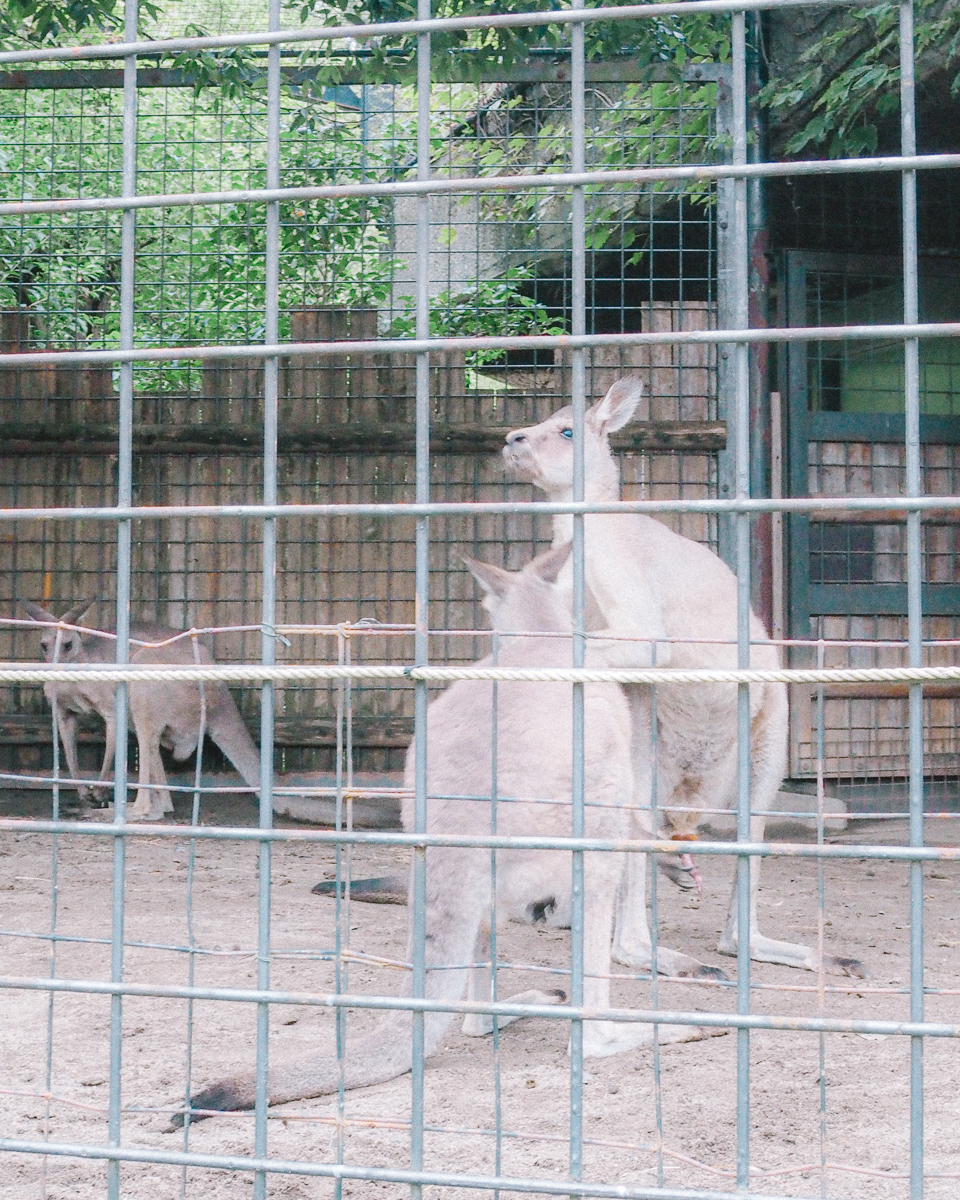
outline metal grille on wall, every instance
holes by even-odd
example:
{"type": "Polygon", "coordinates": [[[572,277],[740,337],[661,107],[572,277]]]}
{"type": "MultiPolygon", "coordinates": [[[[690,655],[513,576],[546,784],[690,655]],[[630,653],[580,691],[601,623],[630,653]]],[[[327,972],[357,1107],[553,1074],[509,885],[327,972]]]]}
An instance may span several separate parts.
{"type": "MultiPolygon", "coordinates": [[[[924,841],[924,688],[958,686],[924,627],[924,544],[931,573],[953,549],[927,538],[921,517],[957,513],[956,494],[926,494],[923,467],[952,475],[947,453],[923,460],[921,346],[960,335],[953,319],[921,324],[915,205],[917,172],[960,167],[960,155],[916,156],[913,4],[900,4],[901,155],[865,160],[752,163],[747,32],[756,11],[797,0],[707,0],[707,3],[500,14],[283,31],[279,0],[269,0],[269,33],[137,43],[136,0],[126,0],[126,42],[92,47],[0,53],[0,64],[70,62],[68,87],[47,77],[0,90],[22,165],[6,174],[0,604],[36,599],[54,609],[101,592],[100,624],[116,612],[115,652],[94,664],[60,661],[69,622],[46,630],[50,664],[29,664],[38,629],[0,616],[7,744],[40,743],[41,687],[101,686],[125,731],[129,713],[140,735],[158,697],[175,695],[182,711],[167,715],[176,755],[200,739],[193,784],[178,789],[179,821],[137,823],[147,812],[128,798],[128,743],[116,738],[112,811],[68,820],[58,732],[70,733],[55,701],[49,765],[3,772],[5,784],[40,783],[48,816],[0,817],[14,885],[3,927],[3,1157],[13,1187],[42,1196],[504,1194],[728,1200],[839,1196],[951,1197],[960,1169],[956,1150],[955,1039],[960,1035],[949,813],[936,816],[936,843],[924,841]],[[902,185],[902,307],[851,326],[750,325],[760,187],[766,176],[885,172],[902,185]],[[802,487],[765,495],[766,400],[759,363],[768,347],[902,345],[903,372],[884,361],[884,392],[903,395],[896,449],[868,493],[832,494],[843,438],[803,440],[802,487]],[[790,666],[750,612],[753,581],[775,564],[767,515],[809,523],[802,567],[809,589],[906,586],[892,666],[837,663],[822,625],[788,642],[790,666]],[[907,695],[907,783],[892,814],[901,824],[838,830],[824,790],[830,688],[900,687],[907,695]],[[530,585],[557,623],[537,630],[563,652],[510,666],[511,633],[492,634],[459,561],[462,552],[515,568],[548,542],[551,517],[572,529],[572,599],[551,581],[559,556],[530,585]],[[691,67],[679,74],[586,63],[585,26],[658,20],[670,9],[724,22],[730,67],[691,67]],[[432,39],[448,28],[550,27],[568,40],[560,63],[493,84],[437,84],[432,39]],[[383,78],[292,101],[305,78],[287,74],[279,47],[304,43],[350,49],[391,33],[415,37],[417,87],[383,78]],[[244,684],[248,723],[259,708],[258,826],[218,818],[223,791],[203,777],[203,736],[223,714],[225,688],[244,684]],[[138,79],[138,55],[267,47],[265,103],[252,91],[208,108],[188,91],[138,79]],[[505,480],[493,455],[506,429],[540,419],[568,399],[569,486],[553,504],[505,480]],[[646,383],[639,424],[616,431],[624,498],[587,491],[588,403],[626,370],[646,383]],[[296,828],[273,817],[283,766],[332,767],[335,829],[296,828]],[[817,797],[803,809],[777,791],[786,759],[786,685],[808,692],[817,797]],[[358,772],[394,766],[412,734],[403,787],[404,830],[358,830],[358,772]],[[637,563],[627,548],[608,578],[596,540],[653,514],[697,541],[637,563]],[[361,914],[347,886],[361,869],[401,871],[408,913],[361,914]],[[178,660],[150,660],[130,614],[200,628],[215,639],[218,664],[204,660],[197,628],[182,634],[178,660]],[[622,616],[646,588],[688,603],[715,636],[664,633],[677,612],[622,616]],[[481,718],[445,727],[435,688],[482,684],[481,718]],[[661,936],[700,926],[698,954],[723,953],[723,968],[667,949],[661,936]],[[106,75],[90,90],[76,60],[124,59],[122,98],[106,75]],[[490,1037],[443,1047],[441,1028],[452,1013],[490,1037]],[[805,821],[799,841],[764,841],[765,818],[805,821]],[[778,916],[810,945],[764,936],[758,921],[778,916]],[[310,900],[303,885],[323,870],[331,899],[310,900]],[[726,924],[716,880],[733,883],[726,924]]],[[[802,417],[840,415],[865,357],[853,351],[801,360],[824,397],[802,417]]],[[[521,585],[477,568],[493,596],[521,585]]]]}

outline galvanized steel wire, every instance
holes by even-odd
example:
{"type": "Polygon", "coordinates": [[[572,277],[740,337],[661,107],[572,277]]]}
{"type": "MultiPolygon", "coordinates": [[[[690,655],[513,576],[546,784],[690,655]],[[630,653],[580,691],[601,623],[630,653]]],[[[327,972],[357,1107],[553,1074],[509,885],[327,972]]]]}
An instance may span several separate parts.
{"type": "MultiPolygon", "coordinates": [[[[0,820],[0,831],[48,834],[54,838],[51,925],[49,975],[0,978],[0,987],[48,993],[50,1022],[57,993],[97,994],[111,997],[107,1145],[81,1145],[16,1138],[0,1138],[2,1152],[104,1159],[109,1200],[123,1196],[121,1163],[142,1162],[251,1173],[256,1200],[266,1197],[268,1176],[286,1174],[400,1184],[416,1197],[424,1186],[658,1200],[729,1200],[734,1192],[582,1182],[582,1020],[597,1015],[583,1006],[583,852],[671,853],[677,845],[660,839],[614,841],[584,837],[582,685],[597,682],[738,685],[740,727],[737,843],[700,842],[698,854],[737,857],[741,929],[748,927],[750,859],[777,856],[828,862],[857,859],[906,863],[910,873],[910,1020],[894,1021],[754,1014],[748,939],[739,939],[736,1013],[611,1009],[602,1015],[623,1022],[715,1026],[738,1031],[737,1195],[750,1188],[750,1031],[764,1030],[895,1035],[911,1039],[911,1200],[924,1195],[923,1039],[960,1037],[960,1025],[924,1020],[922,863],[960,860],[960,849],[924,846],[922,684],[960,680],[960,667],[923,666],[920,519],[924,510],[960,510],[960,497],[921,495],[918,341],[930,337],[960,337],[960,323],[920,324],[917,297],[916,171],[960,166],[960,154],[917,155],[914,119],[912,2],[901,0],[901,155],[825,162],[751,163],[748,143],[745,14],[789,7],[822,7],[825,0],[723,0],[436,19],[421,0],[416,21],[281,31],[279,1],[271,0],[268,33],[138,42],[135,0],[127,0],[124,43],[0,54],[0,63],[124,58],[124,155],[122,195],[0,204],[0,214],[119,210],[122,215],[120,339],[117,349],[0,354],[0,364],[117,364],[120,383],[117,505],[17,508],[0,511],[2,522],[90,519],[117,523],[117,666],[1,665],[0,683],[110,682],[116,685],[118,722],[126,726],[126,684],[144,680],[261,683],[259,828],[208,828],[197,824],[203,782],[197,762],[191,828],[127,824],[126,739],[118,739],[112,823],[60,820],[59,748],[54,728],[53,820],[0,820]],[[824,843],[822,763],[816,845],[758,843],[750,841],[749,684],[905,683],[910,684],[909,847],[824,843]],[[833,510],[902,512],[907,523],[908,666],[761,670],[750,668],[750,514],[833,510]],[[764,500],[750,497],[749,347],[760,344],[884,338],[902,340],[906,357],[906,496],[764,500]],[[583,515],[596,512],[701,512],[734,515],[739,627],[737,669],[585,669],[583,515]],[[494,1175],[424,1170],[423,1014],[430,1011],[525,1015],[571,1023],[570,1179],[516,1178],[494,1175]],[[903,178],[904,320],[900,325],[749,328],[747,189],[763,178],[863,172],[899,172],[903,178]],[[705,344],[728,346],[733,356],[731,421],[735,496],[725,499],[583,503],[584,350],[594,346],[705,344]],[[566,681],[575,684],[573,834],[571,838],[430,835],[424,734],[429,685],[464,679],[566,681]],[[567,850],[574,860],[571,1003],[552,1006],[424,1000],[426,847],[567,850]],[[591,172],[584,167],[583,25],[596,20],[648,19],[703,11],[731,14],[733,34],[733,163],[591,172]],[[430,519],[444,514],[574,513],[574,664],[571,668],[431,667],[428,626],[430,519]],[[341,1137],[335,1163],[287,1161],[270,1156],[267,1133],[268,1020],[271,1004],[336,1009],[341,1048],[345,1009],[405,1009],[415,1014],[409,1171],[344,1163],[341,1137]],[[515,347],[571,350],[576,457],[574,500],[566,504],[436,503],[430,497],[430,353],[515,347]],[[734,192],[729,325],[710,331],[586,334],[584,186],[688,180],[730,181],[734,192]],[[571,28],[573,149],[569,173],[432,179],[429,113],[431,32],[561,24],[571,28]],[[565,336],[430,338],[430,195],[545,188],[569,190],[573,200],[572,332],[565,336]],[[284,504],[277,502],[277,414],[279,362],[293,356],[322,358],[366,351],[416,354],[416,472],[414,504],[284,504]],[[289,516],[366,515],[415,518],[416,625],[413,664],[352,665],[342,647],[336,664],[276,664],[276,632],[300,632],[295,626],[276,626],[277,522],[289,516]],[[121,1141],[122,1004],[128,995],[256,1005],[257,1090],[252,1157],[189,1153],[189,1124],[181,1150],[156,1151],[121,1141]],[[293,680],[341,683],[340,748],[351,680],[410,681],[416,691],[414,821],[408,833],[372,833],[344,828],[345,801],[353,786],[338,754],[336,831],[273,829],[274,684],[293,680]],[[415,181],[294,188],[280,187],[280,46],[403,34],[418,35],[418,131],[415,181]],[[417,196],[416,337],[362,342],[280,343],[278,327],[279,202],[364,195],[417,196]],[[366,845],[412,849],[413,996],[400,998],[349,992],[345,963],[358,959],[339,907],[336,944],[337,990],[325,994],[273,989],[269,965],[280,953],[271,941],[271,847],[297,841],[343,849],[366,845]],[[128,663],[132,520],[204,515],[260,521],[264,532],[260,663],[166,667],[128,663]],[[259,852],[256,951],[257,987],[243,989],[194,986],[194,957],[211,952],[189,939],[190,984],[179,986],[124,981],[124,895],[126,842],[144,838],[189,838],[191,872],[196,844],[212,839],[255,843],[259,852]],[[238,505],[133,505],[133,364],[209,358],[264,361],[263,502],[238,505]],[[136,195],[137,57],[252,45],[267,47],[268,170],[265,188],[172,194],[136,195]],[[267,300],[261,345],[135,347],[135,214],[142,209],[243,202],[265,205],[267,300]],[[113,877],[110,980],[57,978],[57,837],[112,838],[113,877]]],[[[822,1158],[818,1170],[857,1170],[822,1158]]],[[[821,1117],[825,1121],[826,1075],[821,1070],[821,1117]]],[[[48,1055],[44,1095],[53,1095],[48,1055]]],[[[337,1122],[346,1126],[341,1086],[337,1122]]],[[[337,857],[337,882],[349,865],[337,857]]],[[[493,1137],[515,1136],[498,1124],[493,1137]]],[[[751,1191],[759,1200],[784,1198],[751,1191]]]]}

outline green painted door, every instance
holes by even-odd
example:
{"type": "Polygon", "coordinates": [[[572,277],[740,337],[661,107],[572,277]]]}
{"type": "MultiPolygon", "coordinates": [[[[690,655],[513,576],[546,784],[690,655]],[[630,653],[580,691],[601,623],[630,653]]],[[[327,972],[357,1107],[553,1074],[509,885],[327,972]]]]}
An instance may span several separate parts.
{"type": "MultiPolygon", "coordinates": [[[[787,346],[782,384],[787,403],[786,494],[794,496],[904,495],[905,485],[903,345],[893,340],[853,339],[842,342],[803,342],[787,346]]],[[[793,638],[821,637],[833,643],[826,651],[829,666],[892,666],[902,664],[907,610],[905,523],[900,513],[847,513],[792,514],[787,522],[789,629],[793,638]]],[[[793,327],[897,324],[902,318],[902,278],[899,260],[797,252],[786,255],[784,299],[787,323],[793,327]]],[[[900,697],[852,694],[828,698],[825,710],[826,771],[829,776],[883,777],[901,773],[906,768],[905,703],[900,697]]],[[[925,494],[960,494],[960,339],[920,340],[922,468],[925,494]]],[[[951,513],[933,514],[923,525],[923,580],[924,638],[946,643],[960,638],[960,525],[951,513]]],[[[922,260],[920,277],[921,322],[960,320],[960,275],[952,262],[922,260]]],[[[925,705],[926,769],[956,771],[958,700],[932,698],[925,705]]],[[[791,774],[812,774],[815,758],[809,701],[798,694],[792,701],[791,774]]],[[[942,645],[926,651],[929,662],[955,661],[957,647],[942,645]]],[[[797,666],[810,664],[811,655],[795,651],[791,658],[797,666]]]]}

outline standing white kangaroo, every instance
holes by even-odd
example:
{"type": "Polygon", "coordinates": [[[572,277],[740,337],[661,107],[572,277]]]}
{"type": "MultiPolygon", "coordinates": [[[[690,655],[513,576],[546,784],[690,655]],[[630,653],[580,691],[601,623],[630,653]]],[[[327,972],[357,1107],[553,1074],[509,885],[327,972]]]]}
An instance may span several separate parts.
{"type": "MultiPolygon", "coordinates": [[[[588,514],[584,519],[588,625],[628,640],[593,642],[607,665],[649,667],[656,641],[656,666],[734,668],[737,664],[737,583],[735,574],[709,548],[674,532],[650,516],[631,514],[588,514]],[[667,639],[709,639],[703,643],[667,639]]],[[[688,810],[663,812],[675,836],[692,835],[702,818],[701,809],[734,807],[737,793],[737,687],[731,684],[657,686],[657,804],[662,810],[675,806],[688,810]]],[[[510,432],[503,453],[511,474],[542,489],[553,502],[572,500],[573,454],[572,409],[567,406],[536,426],[510,432]]],[[[786,770],[788,719],[786,686],[775,682],[750,686],[750,808],[770,811],[786,770]]],[[[609,444],[609,435],[625,426],[633,416],[644,389],[640,379],[627,378],[614,383],[601,401],[587,411],[584,430],[585,500],[606,501],[620,499],[620,473],[609,444]]],[[[651,940],[646,916],[645,855],[629,855],[618,911],[613,956],[619,963],[647,968],[651,961],[651,940]]],[[[764,937],[757,925],[759,859],[752,860],[749,951],[754,959],[816,970],[819,962],[814,948],[764,937]]],[[[637,805],[649,807],[651,791],[650,690],[635,686],[627,689],[631,704],[637,805]]],[[[777,669],[780,656],[759,619],[750,612],[750,666],[777,669]]],[[[704,974],[696,959],[659,947],[657,968],[670,974],[704,974]]],[[[718,947],[721,954],[736,955],[738,942],[736,891],[718,947]]],[[[826,970],[864,978],[864,967],[855,959],[831,957],[825,959],[826,970]]],[[[572,538],[572,514],[554,516],[554,545],[572,538]]],[[[751,817],[751,839],[763,840],[764,817],[751,817]]],[[[572,594],[571,570],[562,581],[572,594]]]]}
{"type": "MultiPolygon", "coordinates": [[[[572,691],[570,683],[500,682],[497,686],[497,834],[570,836],[572,783],[572,691]]],[[[491,832],[493,686],[490,682],[460,680],[430,704],[427,717],[428,831],[432,833],[482,834],[491,832]]],[[[441,969],[488,958],[492,898],[489,850],[432,846],[426,850],[426,996],[436,1000],[458,1001],[467,987],[470,999],[490,1001],[490,968],[441,969]]],[[[517,574],[467,559],[470,569],[486,591],[496,630],[525,631],[524,636],[503,638],[498,666],[557,666],[571,663],[570,615],[565,596],[552,584],[570,553],[567,545],[542,555],[517,574]],[[537,637],[548,632],[564,633],[568,636],[537,637]]],[[[623,839],[632,832],[631,797],[630,712],[619,686],[589,683],[584,690],[585,726],[584,750],[585,830],[587,837],[623,839]]],[[[584,1004],[594,1010],[608,1009],[611,938],[616,893],[624,854],[590,851],[584,855],[584,1004]]],[[[570,859],[567,851],[509,849],[497,852],[497,904],[502,909],[549,905],[564,889],[569,897],[570,859]]],[[[411,1069],[411,1014],[400,1010],[389,1012],[372,1032],[348,1043],[344,1063],[345,1087],[355,1088],[389,1080],[411,1069]]],[[[271,1104],[336,1092],[340,1075],[335,1053],[331,1050],[270,1067],[271,1104]]],[[[584,1024],[584,1055],[607,1056],[652,1040],[650,1026],[588,1019],[584,1024]]],[[[191,1099],[194,1109],[237,1110],[254,1106],[253,1073],[215,1083],[191,1099]]],[[[425,1055],[437,1050],[453,1018],[451,1013],[428,1012],[425,1017],[425,1055]]],[[[713,1032],[694,1026],[660,1026],[661,1041],[693,1040],[713,1032]]],[[[492,1017],[472,1014],[465,1017],[464,1032],[477,1036],[492,1030],[492,1017]]],[[[556,1003],[564,994],[529,991],[510,998],[515,1003],[556,1003]]],[[[404,800],[404,828],[413,828],[413,800],[404,800]]],[[[412,747],[406,761],[405,786],[414,788],[412,747]]],[[[410,920],[406,960],[413,955],[413,926],[410,920]]]]}
{"type": "MultiPolygon", "coordinates": [[[[170,748],[176,761],[186,760],[197,748],[201,719],[201,690],[196,682],[131,682],[128,687],[130,721],[136,733],[139,750],[139,786],[134,804],[127,811],[128,820],[156,820],[174,810],[160,753],[160,745],[170,748]]],[[[106,747],[99,782],[109,780],[113,768],[116,736],[115,686],[109,683],[45,683],[44,694],[57,713],[58,726],[71,779],[80,779],[76,737],[77,716],[96,712],[106,723],[106,747]]],[[[23,607],[34,620],[45,625],[40,638],[44,659],[64,663],[111,663],[115,661],[115,639],[90,632],[56,627],[77,624],[96,601],[88,600],[75,605],[59,619],[34,602],[22,601],[23,607]]],[[[237,768],[248,787],[259,788],[260,763],[258,751],[225,684],[218,682],[205,682],[206,733],[237,768]]],[[[170,642],[180,631],[153,625],[131,625],[131,664],[189,665],[214,662],[208,649],[201,645],[196,656],[189,638],[170,642]],[[168,643],[136,647],[135,643],[168,643]]],[[[82,801],[93,798],[102,788],[82,786],[78,789],[82,801]]]]}

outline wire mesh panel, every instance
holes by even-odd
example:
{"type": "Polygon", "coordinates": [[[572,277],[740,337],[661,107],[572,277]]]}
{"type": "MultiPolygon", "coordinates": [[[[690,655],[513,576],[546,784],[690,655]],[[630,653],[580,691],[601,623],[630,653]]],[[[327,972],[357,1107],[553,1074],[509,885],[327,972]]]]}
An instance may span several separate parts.
{"type": "Polygon", "coordinates": [[[698,6],[679,44],[664,7],[495,12],[385,24],[283,29],[279,0],[249,18],[256,33],[138,43],[136,0],[128,0],[122,43],[0,53],[0,65],[47,64],[3,79],[0,566],[4,856],[13,882],[3,921],[6,1074],[0,1147],[12,1195],[201,1196],[489,1195],[950,1197],[960,1176],[953,1094],[960,980],[954,947],[955,824],[944,807],[926,844],[925,774],[946,778],[956,757],[954,351],[960,336],[948,268],[918,256],[917,170],[957,168],[956,156],[916,156],[912,4],[900,5],[900,155],[882,161],[755,162],[756,10],[786,3],[698,6]],[[786,247],[783,322],[769,327],[763,179],[866,176],[866,167],[901,186],[901,261],[836,262],[845,247],[786,247]],[[827,779],[900,778],[884,819],[867,825],[827,794],[827,779]],[[772,641],[773,515],[788,513],[790,637],[772,641]],[[769,348],[783,348],[789,460],[785,487],[769,389],[769,348]],[[516,28],[537,31],[521,62],[510,56],[516,28]],[[240,774],[211,776],[209,741],[240,774]],[[489,71],[469,57],[494,44],[503,53],[489,71]],[[189,773],[167,781],[161,748],[189,773]]]}
{"type": "MultiPolygon", "coordinates": [[[[322,359],[292,354],[280,367],[278,412],[279,486],[283,502],[412,500],[415,363],[411,354],[368,352],[322,359]]],[[[416,198],[380,196],[287,202],[279,208],[279,336],[295,342],[366,340],[412,334],[416,265],[416,198]]],[[[431,199],[430,317],[436,334],[560,332],[570,322],[570,233],[562,193],[552,198],[521,192],[431,199]]],[[[145,504],[231,504],[262,488],[259,457],[265,380],[260,364],[216,358],[138,364],[134,372],[135,497],[145,504]]],[[[245,344],[262,335],[266,276],[263,216],[249,204],[197,205],[147,210],[137,222],[136,345],[245,344]]],[[[591,196],[592,328],[604,331],[716,328],[716,269],[710,184],[678,198],[639,186],[591,196]]],[[[569,354],[515,350],[438,354],[431,375],[431,415],[436,427],[431,493],[451,501],[529,497],[530,491],[508,482],[493,452],[507,429],[544,418],[570,394],[569,354]]],[[[50,214],[5,218],[12,250],[4,313],[10,350],[106,346],[117,336],[119,215],[90,213],[64,223],[50,214]]],[[[366,618],[397,624],[413,619],[413,528],[345,518],[334,525],[295,521],[280,531],[279,618],[286,623],[329,624],[366,618]]],[[[169,71],[166,85],[138,88],[137,178],[141,194],[245,189],[263,184],[266,159],[266,101],[260,92],[195,91],[169,71]]],[[[117,415],[117,383],[109,367],[6,367],[7,420],[19,454],[6,478],[10,504],[73,504],[78,480],[47,491],[60,473],[106,469],[117,415]]],[[[136,616],[178,627],[256,626],[260,602],[258,532],[246,523],[182,519],[139,531],[132,586],[136,616]]],[[[324,90],[309,103],[282,100],[279,155],[286,186],[404,179],[415,167],[416,100],[410,88],[359,84],[324,90]]],[[[84,73],[49,71],[38,88],[1,91],[10,141],[25,148],[6,178],[7,196],[61,195],[111,193],[117,187],[120,92],[84,87],[84,73]]],[[[623,457],[627,495],[715,496],[716,462],[705,423],[717,420],[716,353],[706,346],[601,347],[591,352],[590,394],[597,399],[622,372],[641,371],[647,385],[643,421],[673,423],[676,444],[701,442],[705,453],[678,455],[665,434],[659,454],[633,445],[623,457]]],[[[435,168],[452,178],[499,170],[555,170],[570,154],[570,83],[435,85],[430,96],[435,168]]],[[[587,93],[590,156],[596,167],[708,157],[716,137],[716,82],[692,77],[686,84],[645,86],[613,78],[587,93]]],[[[112,532],[92,531],[104,544],[83,548],[70,528],[45,527],[42,550],[18,530],[15,561],[4,572],[8,610],[26,598],[61,609],[85,594],[114,602],[112,532]],[[48,558],[52,569],[31,569],[30,554],[48,558]]],[[[538,523],[520,520],[508,532],[503,523],[451,522],[434,536],[431,625],[473,629],[484,625],[461,555],[508,555],[518,565],[545,537],[538,523]]],[[[335,690],[300,687],[278,695],[282,767],[330,767],[335,749],[335,690]]],[[[409,695],[359,688],[353,733],[358,769],[397,767],[412,731],[409,695]]],[[[235,660],[255,651],[257,633],[218,634],[217,655],[235,660]]],[[[694,537],[717,543],[709,517],[677,518],[694,537]]],[[[32,633],[12,628],[9,657],[31,657],[32,633]]],[[[38,692],[9,705],[21,718],[44,709],[38,692]]],[[[461,639],[445,648],[459,662],[476,648],[461,639]]],[[[113,503],[112,475],[89,502],[113,503]]],[[[254,722],[257,696],[248,694],[243,709],[254,722]]]]}

